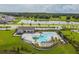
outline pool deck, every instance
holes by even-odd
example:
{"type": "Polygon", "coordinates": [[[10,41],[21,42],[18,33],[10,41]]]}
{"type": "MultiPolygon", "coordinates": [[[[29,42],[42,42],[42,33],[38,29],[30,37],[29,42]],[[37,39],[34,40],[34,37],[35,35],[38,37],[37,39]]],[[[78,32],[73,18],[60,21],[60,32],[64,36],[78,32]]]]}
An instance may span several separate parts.
{"type": "MultiPolygon", "coordinates": [[[[29,33],[24,33],[21,37],[24,41],[28,42],[28,41],[34,44],[39,44],[40,47],[49,47],[53,45],[53,42],[49,41],[49,40],[43,43],[42,43],[38,41],[34,40],[32,36],[34,35],[38,36],[36,35],[40,35],[40,33],[33,33],[35,34],[31,33],[33,34],[29,33]]],[[[65,43],[63,39],[55,32],[54,33],[56,34],[54,38],[54,40],[56,36],[58,40],[59,38],[61,42],[65,43]]]]}

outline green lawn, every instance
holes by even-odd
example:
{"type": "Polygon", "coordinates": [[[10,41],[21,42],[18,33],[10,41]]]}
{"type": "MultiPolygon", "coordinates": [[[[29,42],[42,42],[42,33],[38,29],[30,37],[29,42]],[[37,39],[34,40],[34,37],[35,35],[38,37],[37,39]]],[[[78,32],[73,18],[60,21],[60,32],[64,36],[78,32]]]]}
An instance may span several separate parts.
{"type": "MultiPolygon", "coordinates": [[[[67,54],[76,53],[75,49],[74,48],[71,44],[64,44],[66,45],[61,44],[57,46],[52,47],[51,49],[47,50],[44,51],[43,49],[43,51],[39,50],[36,49],[32,47],[32,45],[27,43],[23,41],[22,41],[20,37],[15,37],[13,36],[14,30],[10,31],[0,31],[0,54],[1,53],[1,51],[6,50],[17,50],[18,47],[20,49],[19,53],[27,53],[40,54],[67,54]]],[[[6,52],[2,52],[2,53],[8,53],[6,52]]]]}
{"type": "Polygon", "coordinates": [[[13,35],[11,35],[15,32],[13,31],[0,31],[0,47],[1,45],[0,50],[1,50],[5,49],[3,50],[8,49],[14,47],[20,46],[19,45],[21,42],[20,37],[13,37],[13,35]]]}
{"type": "Polygon", "coordinates": [[[69,42],[71,44],[72,44],[77,52],[78,54],[79,52],[79,33],[70,31],[68,30],[64,31],[62,31],[62,32],[69,42]]]}
{"type": "Polygon", "coordinates": [[[79,42],[79,33],[70,31],[68,30],[64,31],[61,32],[67,37],[72,40],[74,40],[78,42],[79,42]]]}

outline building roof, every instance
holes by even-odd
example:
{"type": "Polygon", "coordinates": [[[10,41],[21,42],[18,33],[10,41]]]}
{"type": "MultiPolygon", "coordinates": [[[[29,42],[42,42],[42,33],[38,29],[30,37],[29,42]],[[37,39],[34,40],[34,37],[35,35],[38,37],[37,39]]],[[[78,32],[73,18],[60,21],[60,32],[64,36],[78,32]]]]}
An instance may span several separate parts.
{"type": "Polygon", "coordinates": [[[19,27],[16,29],[21,30],[35,30],[35,28],[33,27],[19,27]]]}
{"type": "Polygon", "coordinates": [[[6,20],[0,20],[0,24],[3,24],[8,23],[6,20]]]}
{"type": "Polygon", "coordinates": [[[8,21],[15,20],[15,18],[11,16],[6,16],[5,19],[6,20],[8,21]]]}
{"type": "Polygon", "coordinates": [[[17,29],[16,34],[21,34],[25,32],[22,30],[18,30],[17,29]]]}
{"type": "Polygon", "coordinates": [[[16,19],[12,16],[9,16],[3,15],[2,18],[7,21],[11,21],[16,19]]]}

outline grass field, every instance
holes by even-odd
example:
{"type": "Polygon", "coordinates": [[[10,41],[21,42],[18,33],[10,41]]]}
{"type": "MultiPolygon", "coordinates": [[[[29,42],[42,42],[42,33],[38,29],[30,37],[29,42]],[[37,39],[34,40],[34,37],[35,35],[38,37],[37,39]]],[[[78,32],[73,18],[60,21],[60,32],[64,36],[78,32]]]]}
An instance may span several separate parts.
{"type": "Polygon", "coordinates": [[[68,30],[64,31],[61,32],[68,38],[75,41],[79,42],[79,33],[70,31],[68,30]]]}
{"type": "Polygon", "coordinates": [[[55,46],[48,50],[38,50],[32,47],[33,46],[29,44],[23,41],[22,41],[20,37],[15,37],[13,36],[14,30],[10,31],[0,31],[1,35],[0,33],[0,53],[8,53],[12,53],[12,51],[15,51],[15,53],[27,53],[40,54],[40,53],[43,54],[50,54],[48,53],[53,54],[57,54],[55,53],[60,54],[67,54],[76,53],[76,52],[74,48],[71,44],[67,44],[63,45],[64,44],[60,44],[57,46],[55,46]],[[19,52],[18,50],[19,48],[19,52]],[[2,52],[2,51],[3,51],[4,52],[2,52]],[[9,52],[7,52],[7,51],[8,51],[9,52]]]}
{"type": "Polygon", "coordinates": [[[75,49],[77,52],[78,54],[79,52],[79,33],[70,31],[68,30],[64,31],[62,31],[63,35],[66,37],[70,44],[72,44],[75,49]]]}

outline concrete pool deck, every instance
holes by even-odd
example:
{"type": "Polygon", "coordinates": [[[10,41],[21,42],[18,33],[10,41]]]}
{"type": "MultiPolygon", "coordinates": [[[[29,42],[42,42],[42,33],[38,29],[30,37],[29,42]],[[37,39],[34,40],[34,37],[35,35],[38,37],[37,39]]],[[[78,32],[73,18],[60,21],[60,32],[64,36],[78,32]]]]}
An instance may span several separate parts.
{"type": "MultiPolygon", "coordinates": [[[[34,35],[38,36],[42,33],[31,33],[33,34],[29,33],[24,33],[21,37],[23,40],[29,43],[37,44],[41,47],[49,47],[53,45],[55,43],[50,40],[52,40],[50,36],[50,39],[47,39],[46,42],[40,42],[37,38],[37,41],[33,39],[33,36],[36,36],[34,35]]],[[[53,35],[52,33],[53,40],[55,40],[55,38],[56,38],[62,42],[64,43],[64,41],[56,32],[52,32],[55,34],[53,35]]],[[[46,33],[47,33],[47,32],[46,31],[46,33]]],[[[43,39],[44,39],[44,38],[43,37],[43,39]]]]}

